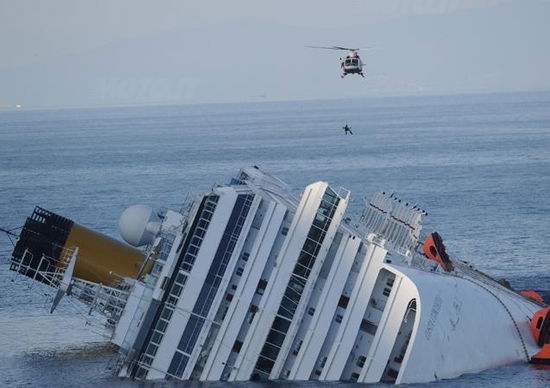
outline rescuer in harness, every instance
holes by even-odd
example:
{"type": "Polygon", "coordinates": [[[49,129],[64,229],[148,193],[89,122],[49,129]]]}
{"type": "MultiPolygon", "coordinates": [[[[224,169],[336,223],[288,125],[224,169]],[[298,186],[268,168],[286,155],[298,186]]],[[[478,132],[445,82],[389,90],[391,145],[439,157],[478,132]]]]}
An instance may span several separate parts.
{"type": "Polygon", "coordinates": [[[346,136],[349,132],[349,134],[353,135],[353,131],[352,133],[351,128],[347,123],[342,128],[344,131],[346,136]]]}

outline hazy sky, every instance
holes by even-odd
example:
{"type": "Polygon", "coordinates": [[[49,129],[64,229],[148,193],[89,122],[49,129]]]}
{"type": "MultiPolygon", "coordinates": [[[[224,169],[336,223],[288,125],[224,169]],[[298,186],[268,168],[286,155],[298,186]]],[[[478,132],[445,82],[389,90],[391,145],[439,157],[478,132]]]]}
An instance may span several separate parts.
{"type": "Polygon", "coordinates": [[[0,0],[0,106],[80,106],[280,100],[508,91],[550,90],[550,0],[350,0],[346,1],[298,0],[168,1],[118,0],[100,1],[58,0],[52,1],[0,0]],[[308,49],[305,45],[334,45],[372,47],[360,53],[367,63],[365,80],[353,75],[340,80],[339,51],[308,49]]]}

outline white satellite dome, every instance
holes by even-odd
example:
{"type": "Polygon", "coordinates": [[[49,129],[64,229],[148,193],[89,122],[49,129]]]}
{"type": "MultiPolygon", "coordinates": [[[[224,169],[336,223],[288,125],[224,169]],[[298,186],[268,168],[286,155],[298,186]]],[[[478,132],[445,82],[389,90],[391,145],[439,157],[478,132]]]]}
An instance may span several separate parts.
{"type": "Polygon", "coordinates": [[[151,207],[137,204],[129,207],[123,212],[119,219],[119,231],[123,239],[130,245],[137,247],[150,243],[154,238],[160,229],[160,220],[151,207]]]}

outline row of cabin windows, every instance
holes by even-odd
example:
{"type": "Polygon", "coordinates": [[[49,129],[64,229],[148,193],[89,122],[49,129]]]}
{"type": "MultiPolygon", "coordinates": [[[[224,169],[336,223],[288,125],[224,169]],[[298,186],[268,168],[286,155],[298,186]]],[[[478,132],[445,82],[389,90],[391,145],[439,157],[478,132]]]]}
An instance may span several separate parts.
{"type": "Polygon", "coordinates": [[[183,290],[188,278],[184,273],[178,272],[178,275],[177,275],[174,283],[173,284],[168,297],[166,303],[172,306],[176,305],[183,290]]]}
{"type": "MultiPolygon", "coordinates": [[[[150,366],[161,342],[173,312],[173,308],[178,302],[180,296],[187,281],[187,276],[178,272],[162,311],[161,316],[155,325],[155,329],[143,356],[142,364],[150,366]]],[[[219,196],[209,196],[206,200],[200,215],[198,225],[195,229],[182,264],[182,269],[190,272],[195,261],[196,255],[198,252],[210,220],[211,220],[218,201],[219,196]]],[[[135,376],[143,375],[147,372],[144,368],[140,368],[135,376]]],[[[183,245],[183,238],[178,248],[178,252],[183,245]]]]}
{"type": "MultiPolygon", "coordinates": [[[[250,254],[246,252],[244,252],[241,258],[245,263],[248,261],[250,254]]],[[[243,272],[244,272],[244,268],[240,267],[238,267],[236,271],[236,276],[242,276],[243,272]]],[[[232,290],[236,290],[238,286],[236,284],[232,284],[231,287],[232,290]]]]}
{"type": "MultiPolygon", "coordinates": [[[[346,309],[349,301],[349,297],[342,295],[339,301],[338,306],[344,308],[342,309],[346,309]]],[[[313,316],[315,312],[315,308],[314,307],[310,307],[308,310],[308,314],[311,316],[313,316]]]]}
{"type": "MultiPolygon", "coordinates": [[[[249,211],[254,195],[239,195],[236,201],[217,250],[212,261],[205,281],[193,308],[193,312],[186,325],[179,343],[177,349],[187,354],[191,354],[193,350],[204,323],[225,272],[228,263],[232,255],[237,241],[249,211]]],[[[183,374],[186,367],[176,366],[178,363],[174,356],[168,372],[178,376],[183,374]]]]}
{"type": "Polygon", "coordinates": [[[151,337],[142,358],[142,363],[147,366],[150,366],[156,354],[167,328],[169,321],[173,314],[173,307],[176,305],[186,283],[188,278],[185,274],[178,272],[178,273],[170,291],[167,301],[163,308],[161,315],[156,324],[151,337]]]}
{"type": "Polygon", "coordinates": [[[275,327],[276,322],[275,320],[268,335],[268,339],[263,348],[257,361],[255,369],[267,374],[271,372],[273,366],[291,321],[292,320],[304,290],[306,281],[308,278],[314,265],[327,231],[339,201],[339,197],[328,187],[324,194],[312,225],[292,274],[286,288],[277,314],[279,315],[276,319],[282,320],[288,322],[288,326],[280,333],[275,327]],[[281,318],[279,316],[287,318],[288,320],[281,318]]]}
{"type": "Polygon", "coordinates": [[[158,260],[159,261],[165,262],[170,252],[175,239],[175,235],[169,234],[162,234],[162,240],[163,238],[161,249],[158,260]]]}
{"type": "MultiPolygon", "coordinates": [[[[160,319],[156,322],[155,328],[144,353],[141,359],[142,368],[146,368],[151,365],[159,347],[166,329],[169,321],[174,311],[172,307],[165,305],[163,308],[160,319]]],[[[140,373],[146,373],[148,369],[142,371],[137,371],[140,373]]]]}
{"type": "Polygon", "coordinates": [[[287,331],[290,326],[290,321],[278,316],[277,315],[269,332],[255,367],[255,369],[266,374],[269,374],[273,366],[285,337],[287,331]]]}
{"type": "Polygon", "coordinates": [[[188,272],[191,272],[202,242],[207,230],[219,197],[215,195],[207,197],[200,215],[198,223],[193,231],[193,234],[181,265],[182,269],[188,272]]]}
{"type": "Polygon", "coordinates": [[[305,280],[301,279],[295,275],[291,275],[291,277],[287,286],[278,311],[278,314],[292,320],[298,305],[302,295],[305,284],[305,280]]]}
{"type": "Polygon", "coordinates": [[[168,374],[179,377],[181,377],[189,360],[189,356],[184,354],[178,350],[176,350],[168,371],[168,374]]]}

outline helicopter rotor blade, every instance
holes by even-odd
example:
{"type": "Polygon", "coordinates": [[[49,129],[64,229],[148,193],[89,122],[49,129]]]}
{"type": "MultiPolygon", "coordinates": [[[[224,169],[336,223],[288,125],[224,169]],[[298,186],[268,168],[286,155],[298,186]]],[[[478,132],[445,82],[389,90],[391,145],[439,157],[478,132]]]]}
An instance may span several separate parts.
{"type": "Polygon", "coordinates": [[[334,49],[342,50],[353,51],[357,51],[361,49],[359,48],[349,48],[337,46],[333,46],[334,49]]]}
{"type": "Polygon", "coordinates": [[[342,47],[338,46],[333,46],[329,47],[325,46],[307,46],[305,47],[312,48],[325,49],[338,50],[353,51],[357,51],[360,49],[355,49],[342,47]]]}

